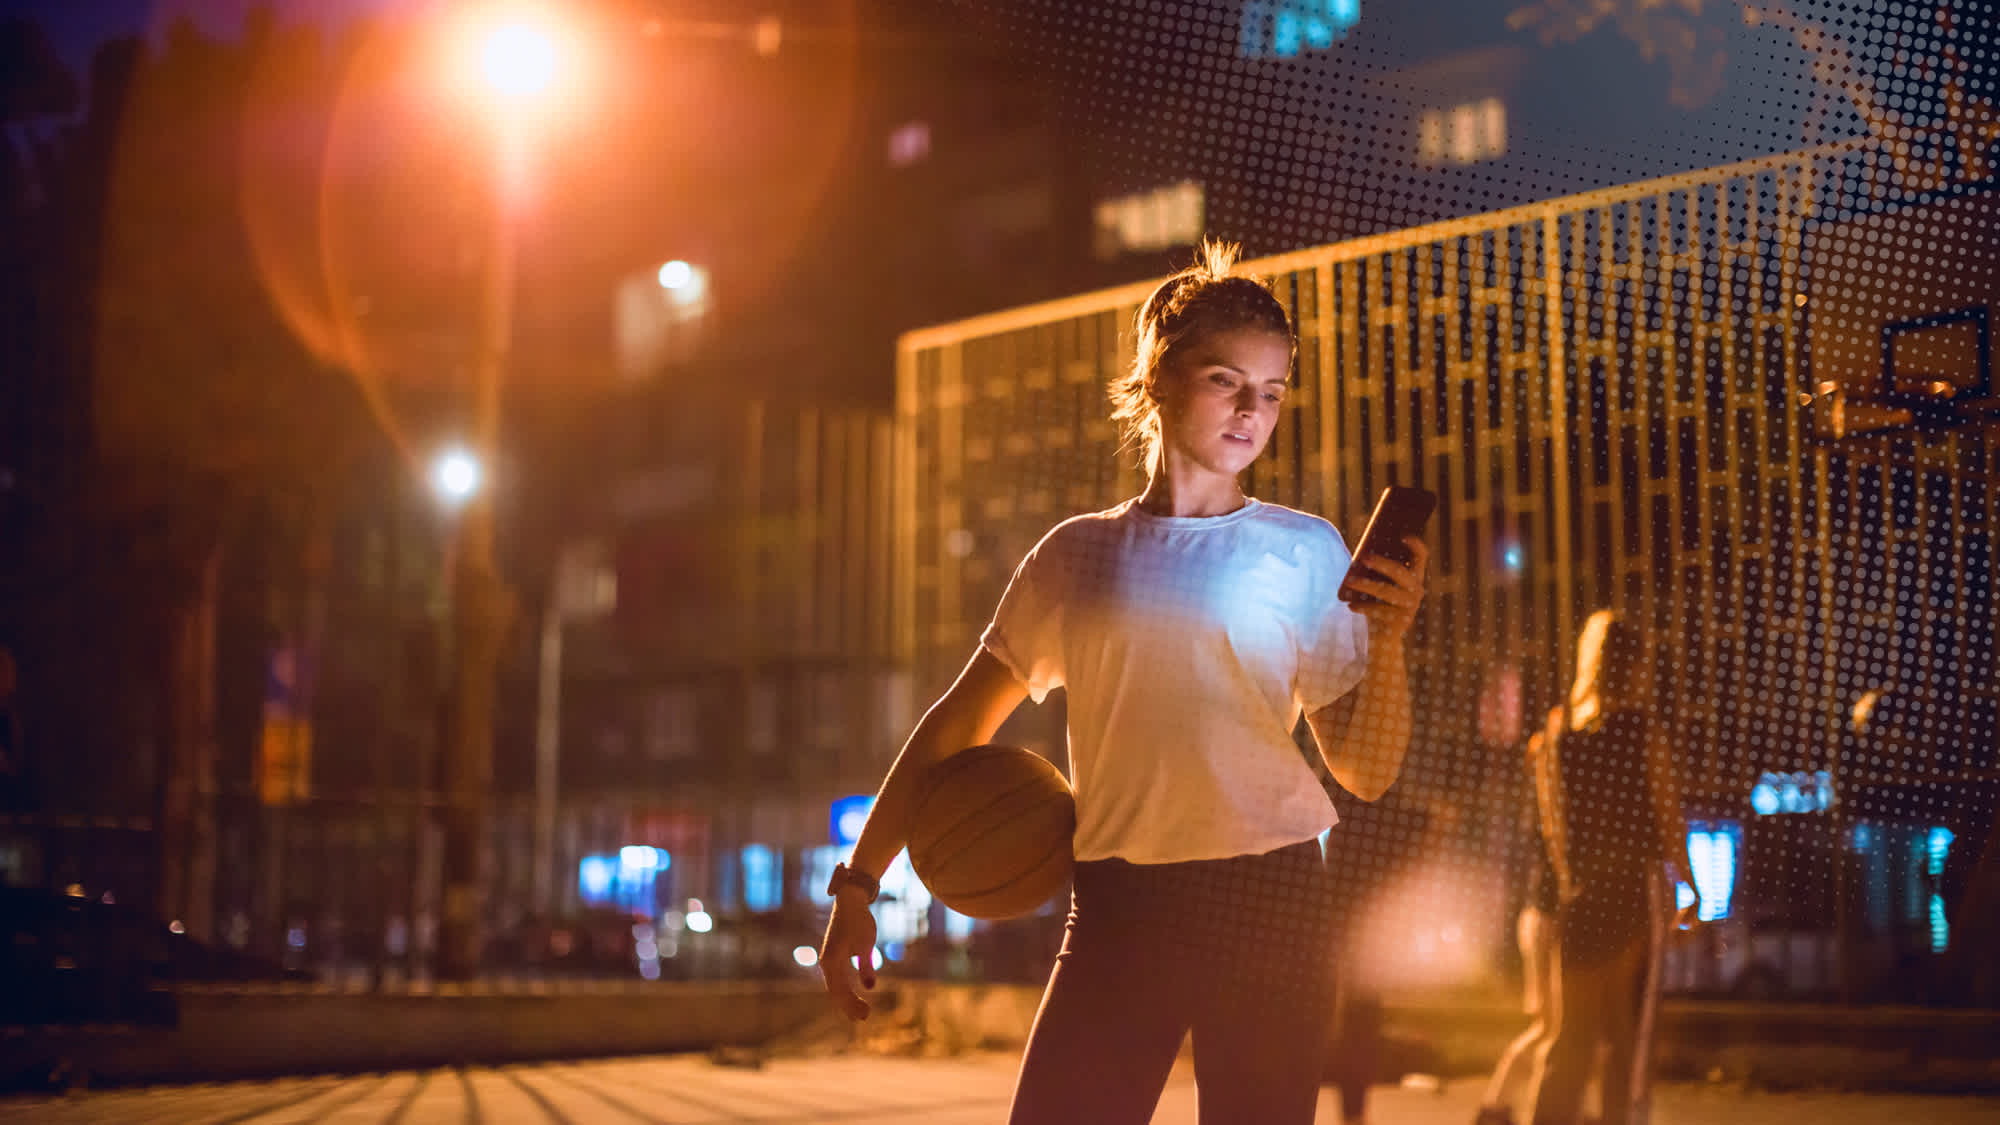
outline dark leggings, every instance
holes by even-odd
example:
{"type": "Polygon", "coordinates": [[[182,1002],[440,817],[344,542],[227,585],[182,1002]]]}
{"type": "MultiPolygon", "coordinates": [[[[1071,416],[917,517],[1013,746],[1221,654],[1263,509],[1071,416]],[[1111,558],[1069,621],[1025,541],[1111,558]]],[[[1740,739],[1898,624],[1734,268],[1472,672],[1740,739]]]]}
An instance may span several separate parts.
{"type": "Polygon", "coordinates": [[[1340,1090],[1342,1122],[1357,1122],[1365,1119],[1370,1086],[1375,1082],[1380,1069],[1383,1046],[1383,1009],[1380,995],[1374,990],[1373,982],[1343,970],[1337,984],[1335,1036],[1330,1052],[1330,1077],[1340,1090]]]}
{"type": "Polygon", "coordinates": [[[1010,1119],[1015,1124],[1146,1125],[1185,1037],[1191,1030],[1201,1121],[1312,1125],[1330,1023],[1333,903],[1319,844],[1310,840],[1260,855],[1153,866],[1110,860],[1077,864],[1068,928],[1024,1055],[1010,1119]]]}

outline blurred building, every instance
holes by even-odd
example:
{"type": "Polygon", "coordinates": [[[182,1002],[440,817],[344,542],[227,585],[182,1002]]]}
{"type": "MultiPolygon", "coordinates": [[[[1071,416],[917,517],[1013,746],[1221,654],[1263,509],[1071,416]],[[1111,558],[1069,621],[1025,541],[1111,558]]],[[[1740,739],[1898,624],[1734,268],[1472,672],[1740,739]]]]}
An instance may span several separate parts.
{"type": "MultiPolygon", "coordinates": [[[[1093,202],[1074,172],[1071,142],[1029,59],[935,5],[861,4],[837,27],[810,13],[780,15],[774,51],[743,54],[727,72],[749,92],[729,108],[761,142],[754,152],[710,154],[714,179],[696,193],[726,199],[727,231],[667,220],[649,250],[632,247],[602,315],[618,387],[580,423],[578,449],[564,470],[563,542],[532,598],[578,583],[592,592],[561,626],[558,912],[607,903],[684,912],[690,899],[720,913],[819,904],[831,867],[851,839],[853,805],[870,797],[917,717],[908,664],[892,658],[889,630],[896,579],[891,501],[899,468],[890,393],[896,335],[912,327],[1078,288],[1091,281],[1093,202]],[[841,143],[823,154],[809,222],[793,222],[802,184],[751,166],[773,152],[813,146],[799,99],[844,100],[841,143]],[[667,859],[635,901],[599,876],[626,847],[654,848],[667,859]]],[[[886,942],[923,934],[929,897],[899,872],[890,887],[908,916],[884,929],[886,942]]],[[[532,748],[516,737],[507,752],[516,778],[532,748]]]]}
{"type": "Polygon", "coordinates": [[[573,615],[562,636],[561,765],[566,856],[559,867],[573,884],[581,857],[639,844],[669,851],[680,897],[704,897],[726,907],[773,906],[791,897],[778,881],[797,872],[803,849],[827,842],[829,806],[882,774],[910,717],[907,675],[888,661],[886,609],[892,575],[887,500],[893,447],[887,418],[859,409],[784,408],[713,398],[707,408],[661,419],[644,449],[651,467],[613,477],[593,507],[604,533],[572,546],[568,581],[590,583],[602,592],[594,610],[573,615]],[[742,848],[754,845],[772,859],[743,866],[742,848]]]}

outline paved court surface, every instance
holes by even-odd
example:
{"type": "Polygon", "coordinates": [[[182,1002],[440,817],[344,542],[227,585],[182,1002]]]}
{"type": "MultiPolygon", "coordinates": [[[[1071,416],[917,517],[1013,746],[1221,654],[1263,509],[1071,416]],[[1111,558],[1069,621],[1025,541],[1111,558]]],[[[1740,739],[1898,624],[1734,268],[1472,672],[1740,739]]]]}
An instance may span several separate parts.
{"type": "MultiPolygon", "coordinates": [[[[715,1065],[704,1058],[683,1056],[187,1086],[0,1098],[0,1122],[213,1125],[503,1125],[667,1123],[678,1125],[839,1122],[843,1125],[950,1125],[1004,1122],[1015,1057],[995,1054],[940,1060],[916,1060],[856,1055],[776,1060],[760,1069],[715,1065]]],[[[1653,1125],[1993,1125],[2000,1122],[2000,1099],[1823,1094],[1747,1094],[1731,1088],[1669,1085],[1661,1089],[1653,1125]]],[[[1441,1093],[1384,1088],[1378,1092],[1369,1118],[1374,1125],[1469,1125],[1477,1096],[1472,1084],[1457,1084],[1441,1093]]],[[[1157,1125],[1196,1125],[1195,1090],[1185,1063],[1171,1081],[1154,1120],[1157,1125]]],[[[1331,1090],[1323,1092],[1319,1122],[1334,1125],[1341,1118],[1331,1090]]]]}

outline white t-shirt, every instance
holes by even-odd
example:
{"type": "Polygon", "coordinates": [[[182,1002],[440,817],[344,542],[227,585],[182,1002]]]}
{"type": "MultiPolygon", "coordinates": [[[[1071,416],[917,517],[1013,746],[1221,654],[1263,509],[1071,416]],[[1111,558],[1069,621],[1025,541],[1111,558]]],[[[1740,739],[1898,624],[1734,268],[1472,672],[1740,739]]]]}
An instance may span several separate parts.
{"type": "Polygon", "coordinates": [[[1354,688],[1364,672],[1367,620],[1334,596],[1351,558],[1338,529],[1320,517],[1252,499],[1242,509],[1219,517],[1160,517],[1140,510],[1134,501],[1054,527],[1019,564],[981,643],[1014,672],[1038,703],[1055,687],[1067,687],[1070,778],[1077,800],[1076,859],[1161,863],[1257,854],[1315,837],[1337,821],[1331,802],[1291,736],[1302,709],[1317,710],[1354,688]]]}

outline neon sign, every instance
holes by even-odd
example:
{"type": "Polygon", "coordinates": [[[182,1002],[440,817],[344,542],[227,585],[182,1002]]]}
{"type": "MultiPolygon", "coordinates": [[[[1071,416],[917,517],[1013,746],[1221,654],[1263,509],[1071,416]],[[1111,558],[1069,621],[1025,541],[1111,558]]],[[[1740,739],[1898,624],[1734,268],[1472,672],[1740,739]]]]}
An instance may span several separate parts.
{"type": "Polygon", "coordinates": [[[1256,58],[1266,57],[1293,58],[1306,49],[1324,50],[1342,38],[1359,20],[1361,0],[1246,0],[1241,13],[1239,48],[1243,57],[1256,58]]]}
{"type": "Polygon", "coordinates": [[[1834,800],[1831,776],[1828,770],[1789,772],[1764,772],[1750,793],[1750,801],[1753,811],[1760,816],[1821,812],[1831,808],[1834,800]]]}

